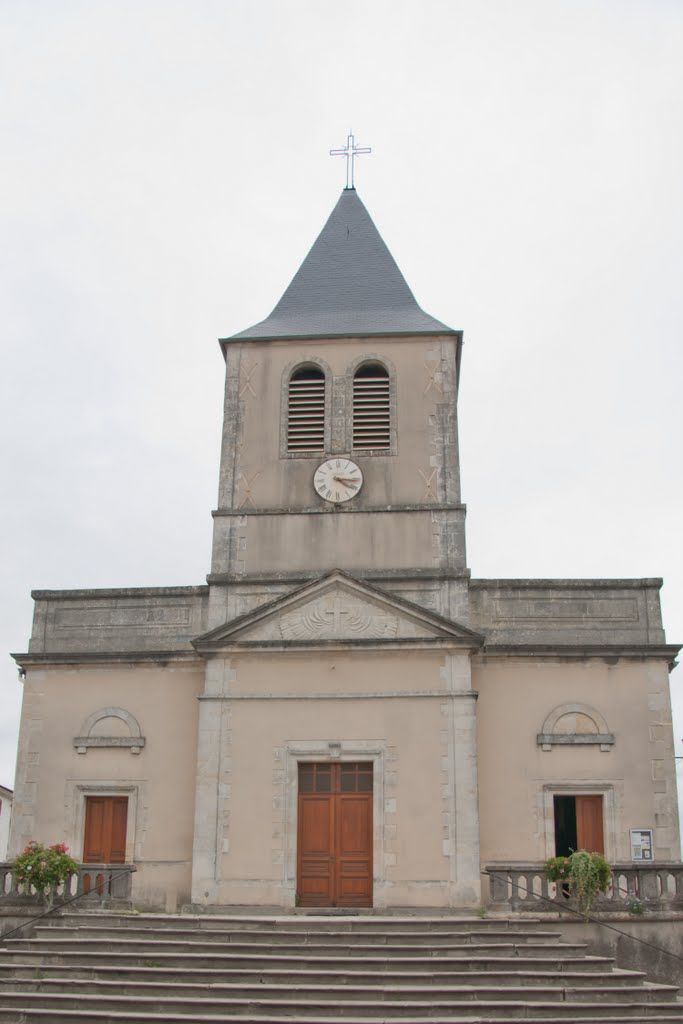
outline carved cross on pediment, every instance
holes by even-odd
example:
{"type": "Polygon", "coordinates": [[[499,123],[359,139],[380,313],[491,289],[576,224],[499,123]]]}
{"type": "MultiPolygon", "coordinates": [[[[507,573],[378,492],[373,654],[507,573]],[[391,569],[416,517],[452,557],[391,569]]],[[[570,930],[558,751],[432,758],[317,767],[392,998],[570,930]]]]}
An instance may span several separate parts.
{"type": "Polygon", "coordinates": [[[280,622],[280,633],[286,639],[316,640],[314,639],[371,638],[390,637],[396,635],[398,628],[398,619],[362,603],[352,601],[341,595],[324,597],[300,610],[284,615],[280,622]]]}

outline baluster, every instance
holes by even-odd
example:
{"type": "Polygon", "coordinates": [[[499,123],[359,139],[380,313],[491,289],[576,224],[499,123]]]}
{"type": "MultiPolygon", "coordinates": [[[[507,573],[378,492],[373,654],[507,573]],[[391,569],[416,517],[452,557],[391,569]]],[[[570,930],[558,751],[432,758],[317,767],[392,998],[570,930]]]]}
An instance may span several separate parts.
{"type": "Polygon", "coordinates": [[[490,892],[492,902],[507,902],[509,898],[509,875],[505,868],[496,869],[495,873],[489,876],[490,884],[490,892]]]}
{"type": "Polygon", "coordinates": [[[683,869],[677,867],[674,871],[675,894],[677,899],[683,898],[683,869]]]}
{"type": "Polygon", "coordinates": [[[642,867],[637,870],[638,890],[641,899],[649,901],[658,901],[660,893],[660,881],[657,869],[649,867],[642,867]]]}
{"type": "Polygon", "coordinates": [[[527,884],[527,878],[524,872],[518,870],[511,872],[511,904],[514,910],[523,908],[523,902],[526,894],[523,889],[527,884]],[[522,888],[520,891],[520,880],[522,883],[522,888]]]}

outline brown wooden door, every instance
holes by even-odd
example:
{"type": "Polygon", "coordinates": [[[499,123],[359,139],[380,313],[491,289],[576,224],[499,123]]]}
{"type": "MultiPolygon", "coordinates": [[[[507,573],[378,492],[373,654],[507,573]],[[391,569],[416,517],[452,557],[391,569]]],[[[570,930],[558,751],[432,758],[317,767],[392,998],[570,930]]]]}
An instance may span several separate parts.
{"type": "Polygon", "coordinates": [[[83,863],[117,864],[125,862],[127,821],[127,811],[128,797],[86,797],[85,831],[83,863]]]}
{"type": "Polygon", "coordinates": [[[358,762],[336,764],[308,763],[299,765],[297,904],[304,906],[372,906],[372,799],[373,763],[358,762]]]}
{"type": "Polygon", "coordinates": [[[604,854],[603,819],[602,795],[576,795],[576,807],[577,849],[604,854]]]}

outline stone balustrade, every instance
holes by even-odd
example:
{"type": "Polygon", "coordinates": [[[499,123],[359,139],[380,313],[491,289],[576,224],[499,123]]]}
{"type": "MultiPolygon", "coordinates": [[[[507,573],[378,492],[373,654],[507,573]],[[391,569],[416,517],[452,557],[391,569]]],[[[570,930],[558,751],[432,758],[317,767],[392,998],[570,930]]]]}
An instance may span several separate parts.
{"type": "MultiPolygon", "coordinates": [[[[132,879],[135,866],[131,864],[81,864],[77,874],[55,889],[54,898],[55,906],[65,900],[81,897],[81,903],[110,903],[114,901],[126,901],[130,899],[132,879]]],[[[29,900],[35,902],[35,893],[27,892],[27,885],[15,878],[10,863],[0,863],[0,906],[11,904],[15,905],[25,903],[29,900]]]]}
{"type": "MultiPolygon", "coordinates": [[[[637,914],[642,910],[670,910],[683,911],[683,862],[655,862],[644,864],[631,863],[611,865],[613,874],[612,883],[607,893],[597,899],[592,908],[593,912],[626,911],[637,914]]],[[[569,897],[561,884],[547,881],[544,876],[544,864],[488,864],[483,872],[489,877],[491,907],[516,911],[531,911],[536,914],[576,909],[575,901],[569,897]]]]}

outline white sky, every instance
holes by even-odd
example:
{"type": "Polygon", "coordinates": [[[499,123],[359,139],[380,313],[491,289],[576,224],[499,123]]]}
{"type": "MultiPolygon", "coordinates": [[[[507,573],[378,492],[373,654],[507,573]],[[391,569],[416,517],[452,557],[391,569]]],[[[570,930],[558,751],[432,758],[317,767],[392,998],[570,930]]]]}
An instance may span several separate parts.
{"type": "MultiPolygon", "coordinates": [[[[681,325],[683,321],[683,4],[678,0],[345,0],[184,0],[0,0],[0,414],[3,419],[0,650],[27,649],[34,589],[202,583],[209,568],[211,511],[216,501],[223,366],[216,340],[268,315],[321,228],[344,183],[344,162],[326,152],[344,144],[349,127],[374,153],[358,162],[359,193],[425,311],[466,332],[460,416],[464,498],[468,504],[468,555],[474,576],[665,576],[662,602],[669,641],[683,641],[681,325]]],[[[1,659],[0,783],[12,785],[21,688],[11,659],[1,659]]],[[[672,673],[678,755],[683,755],[681,668],[672,673]]]]}

